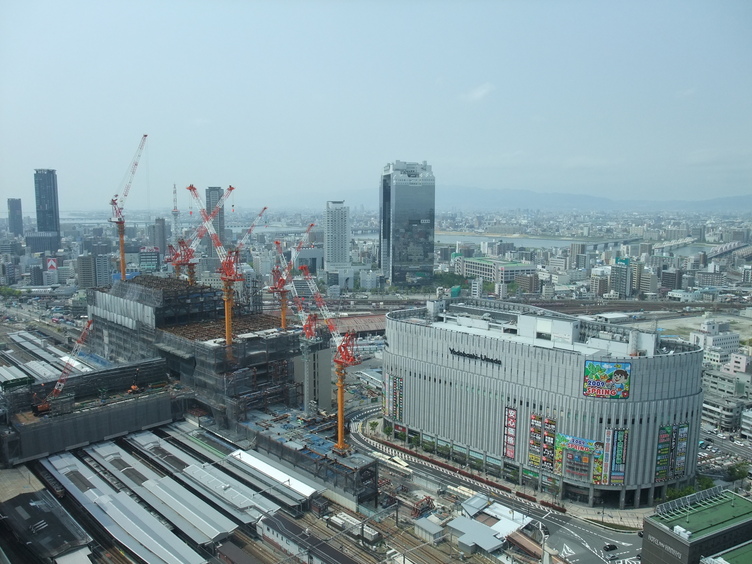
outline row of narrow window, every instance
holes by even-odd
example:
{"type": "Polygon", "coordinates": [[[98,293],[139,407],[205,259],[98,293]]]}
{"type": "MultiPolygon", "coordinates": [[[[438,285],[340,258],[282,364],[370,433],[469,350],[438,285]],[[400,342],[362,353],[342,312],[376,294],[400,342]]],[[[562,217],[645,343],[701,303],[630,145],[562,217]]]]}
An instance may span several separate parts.
{"type": "MultiPolygon", "coordinates": [[[[475,393],[482,393],[484,397],[489,397],[489,392],[473,387],[466,385],[465,391],[475,393]]],[[[612,424],[612,418],[606,418],[606,425],[621,425],[623,421],[619,418],[615,418],[612,424]]],[[[517,398],[506,397],[507,405],[517,405],[517,398]]],[[[531,407],[530,402],[519,399],[519,406],[531,407]]],[[[537,405],[533,402],[532,407],[533,410],[544,410],[543,404],[537,405]]],[[[431,377],[417,374],[417,378],[425,380],[431,381],[431,377]]],[[[496,391],[495,393],[490,393],[492,398],[499,399],[499,395],[496,391]]],[[[689,418],[690,412],[686,411],[684,417],[686,421],[689,418]]],[[[636,423],[637,419],[632,416],[631,421],[632,426],[636,423]]],[[[599,418],[599,424],[604,424],[604,419],[601,415],[599,418]]],[[[578,413],[574,412],[574,421],[578,421],[578,413]]],[[[657,423],[657,416],[653,415],[653,423],[657,423]]],[[[643,417],[639,417],[639,425],[643,424],[643,417]]],[[[566,418],[570,418],[572,414],[568,410],[566,418]]],[[[628,418],[624,418],[623,424],[628,424],[628,418]]],[[[677,421],[677,414],[674,413],[673,421],[677,421]]],[[[595,415],[591,415],[591,422],[595,420],[595,415]]],[[[438,379],[438,384],[443,384],[442,379],[438,379]]],[[[433,383],[437,383],[437,378],[433,377],[433,383]]],[[[553,412],[557,413],[557,408],[553,406],[553,412]]],[[[448,381],[449,386],[453,388],[453,383],[448,381]]],[[[650,417],[647,417],[647,423],[650,423],[650,417]]],[[[407,377],[412,377],[411,371],[407,377]]],[[[694,410],[690,413],[694,416],[694,410]]],[[[586,419],[586,414],[582,416],[586,419]]]]}

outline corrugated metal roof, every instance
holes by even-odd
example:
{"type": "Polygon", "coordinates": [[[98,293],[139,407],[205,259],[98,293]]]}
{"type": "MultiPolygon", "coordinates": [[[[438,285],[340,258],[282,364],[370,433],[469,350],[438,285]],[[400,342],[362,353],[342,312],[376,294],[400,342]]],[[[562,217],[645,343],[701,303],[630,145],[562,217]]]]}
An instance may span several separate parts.
{"type": "Polygon", "coordinates": [[[43,459],[42,463],[78,502],[116,539],[144,561],[155,564],[206,564],[206,560],[191,549],[154,517],[123,492],[117,493],[89,467],[85,465],[68,452],[43,459]],[[84,489],[79,488],[76,484],[85,484],[84,489]]]}
{"type": "Polygon", "coordinates": [[[116,476],[166,519],[183,531],[195,542],[200,545],[221,540],[230,535],[237,527],[231,520],[225,517],[205,502],[169,478],[158,475],[148,467],[113,443],[107,442],[85,449],[93,458],[116,476]]]}

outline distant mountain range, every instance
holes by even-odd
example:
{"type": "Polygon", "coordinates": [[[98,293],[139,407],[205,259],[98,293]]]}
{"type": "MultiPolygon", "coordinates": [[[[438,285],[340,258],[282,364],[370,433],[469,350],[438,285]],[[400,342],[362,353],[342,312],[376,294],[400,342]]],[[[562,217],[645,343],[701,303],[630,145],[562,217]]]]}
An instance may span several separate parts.
{"type": "MultiPolygon", "coordinates": [[[[505,189],[495,190],[441,185],[436,188],[436,208],[439,212],[455,210],[462,211],[488,211],[518,209],[560,210],[565,211],[578,210],[583,212],[594,211],[648,211],[717,212],[752,213],[752,194],[747,195],[699,200],[616,200],[607,197],[560,193],[543,193],[526,190],[513,190],[505,189]]],[[[345,199],[350,208],[362,206],[366,209],[374,209],[378,207],[378,193],[374,190],[351,191],[345,199]]]]}

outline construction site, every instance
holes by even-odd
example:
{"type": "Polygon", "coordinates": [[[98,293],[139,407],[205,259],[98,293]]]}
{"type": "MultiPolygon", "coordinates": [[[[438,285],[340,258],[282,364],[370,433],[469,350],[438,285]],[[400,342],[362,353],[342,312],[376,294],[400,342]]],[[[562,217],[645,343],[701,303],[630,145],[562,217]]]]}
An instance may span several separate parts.
{"type": "MultiPolygon", "coordinates": [[[[345,442],[344,390],[345,368],[359,363],[354,353],[354,333],[340,335],[312,276],[304,269],[294,285],[295,260],[313,224],[286,258],[280,241],[275,242],[280,259],[267,292],[277,297],[279,309],[271,314],[262,312],[262,283],[239,259],[265,207],[230,252],[226,251],[212,224],[233,187],[225,191],[210,214],[205,210],[194,186],[187,187],[198,205],[203,222],[187,237],[170,246],[171,274],[126,276],[125,268],[120,268],[120,279],[111,285],[87,290],[88,322],[71,355],[46,352],[42,338],[30,337],[34,342],[25,353],[40,356],[32,362],[51,362],[48,369],[32,371],[28,362],[8,361],[24,377],[3,398],[2,464],[11,465],[186,418],[264,452],[284,464],[325,481],[339,491],[340,500],[351,506],[375,501],[377,493],[375,461],[352,453],[345,442]],[[197,282],[198,244],[205,234],[210,238],[217,260],[221,288],[197,282]],[[338,410],[332,415],[332,363],[336,368],[338,410]],[[78,356],[86,340],[87,357],[97,362],[86,362],[78,356]],[[288,301],[296,315],[296,324],[288,323],[288,301]],[[305,306],[297,288],[302,284],[310,303],[305,306]]],[[[120,243],[120,266],[124,264],[122,196],[111,201],[120,243]]]]}

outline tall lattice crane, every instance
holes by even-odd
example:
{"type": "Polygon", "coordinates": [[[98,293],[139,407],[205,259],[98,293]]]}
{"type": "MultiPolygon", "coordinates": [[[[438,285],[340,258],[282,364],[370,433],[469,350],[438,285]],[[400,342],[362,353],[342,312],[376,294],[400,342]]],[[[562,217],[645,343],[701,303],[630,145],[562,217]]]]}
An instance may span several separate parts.
{"type": "Polygon", "coordinates": [[[284,250],[280,241],[276,240],[274,243],[281,263],[272,269],[272,283],[269,287],[270,292],[279,296],[280,302],[280,326],[283,330],[287,330],[287,313],[288,295],[292,281],[292,274],[297,257],[315,224],[311,222],[303,235],[291,252],[290,261],[284,261],[284,250]]]}
{"type": "Polygon", "coordinates": [[[110,203],[112,207],[112,216],[109,221],[116,224],[119,241],[119,250],[121,281],[126,280],[125,245],[125,221],[123,213],[123,208],[131,186],[144,147],[148,136],[145,133],[142,137],[137,150],[130,164],[127,175],[127,180],[120,195],[116,194],[112,198],[110,203]]]}
{"type": "Polygon", "coordinates": [[[228,253],[225,249],[215,230],[195,188],[191,186],[189,189],[197,204],[204,223],[220,260],[220,265],[219,269],[220,277],[223,282],[223,293],[225,320],[225,339],[227,360],[231,361],[233,357],[232,349],[233,339],[233,325],[232,314],[234,303],[234,283],[245,279],[239,269],[240,263],[240,251],[247,244],[256,225],[267,208],[265,206],[254,220],[242,239],[235,248],[228,253]]]}
{"type": "MultiPolygon", "coordinates": [[[[333,360],[337,377],[337,442],[334,448],[340,455],[347,455],[349,447],[344,441],[345,426],[345,390],[346,368],[359,364],[362,360],[354,354],[355,334],[351,332],[340,334],[333,317],[307,266],[304,265],[300,267],[319,312],[329,331],[336,348],[333,360]]],[[[310,361],[309,346],[316,338],[316,327],[319,317],[315,314],[309,314],[303,326],[303,334],[302,339],[309,341],[305,346],[303,360],[306,380],[304,384],[304,397],[306,393],[306,386],[310,386],[308,379],[310,375],[310,369],[307,365],[310,361]]],[[[310,410],[310,398],[305,398],[306,404],[306,411],[310,410]]]]}
{"type": "Polygon", "coordinates": [[[35,414],[40,415],[48,413],[51,409],[51,402],[58,398],[61,394],[64,388],[68,378],[73,369],[74,362],[89,335],[93,320],[88,320],[84,326],[53,389],[44,400],[33,405],[32,408],[35,414]]]}
{"type": "MultiPolygon", "coordinates": [[[[171,246],[169,255],[165,260],[172,263],[175,269],[176,276],[180,276],[183,267],[187,267],[188,273],[188,281],[189,285],[194,285],[196,278],[196,266],[198,259],[195,254],[199,244],[208,231],[207,222],[213,225],[213,221],[223,207],[226,200],[235,189],[233,186],[229,186],[217,203],[211,213],[206,218],[202,218],[202,222],[191,235],[186,239],[179,239],[177,248],[171,246]]],[[[197,189],[191,184],[187,189],[193,194],[198,194],[197,189]]],[[[200,204],[200,208],[205,210],[203,204],[200,204]]]]}

